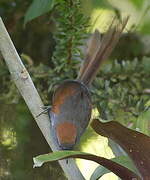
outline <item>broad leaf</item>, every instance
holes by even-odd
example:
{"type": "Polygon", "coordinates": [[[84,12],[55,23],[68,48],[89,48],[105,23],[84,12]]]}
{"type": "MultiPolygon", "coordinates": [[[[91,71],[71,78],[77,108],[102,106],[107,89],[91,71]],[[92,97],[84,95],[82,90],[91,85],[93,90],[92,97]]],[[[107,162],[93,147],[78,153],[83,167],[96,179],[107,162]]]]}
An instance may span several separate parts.
{"type": "Polygon", "coordinates": [[[108,159],[87,153],[82,152],[70,151],[59,151],[55,152],[43,155],[38,156],[34,158],[33,159],[34,163],[34,167],[40,167],[43,163],[53,161],[59,160],[67,158],[80,158],[88,160],[91,160],[96,162],[105,167],[114,173],[121,178],[127,180],[131,180],[133,178],[137,178],[137,180],[140,179],[135,173],[124,167],[108,159]]]}
{"type": "Polygon", "coordinates": [[[50,11],[50,9],[51,11],[54,5],[54,1],[52,0],[34,0],[28,9],[25,15],[25,17],[24,24],[25,24],[30,21],[37,17],[42,15],[50,11]]]}
{"type": "Polygon", "coordinates": [[[111,121],[112,122],[103,123],[96,119],[94,119],[91,125],[96,132],[101,135],[110,138],[120,145],[131,158],[134,162],[134,163],[141,174],[143,176],[141,177],[146,179],[146,178],[150,177],[150,137],[141,133],[134,131],[123,126],[117,122],[111,121]]]}
{"type": "MultiPolygon", "coordinates": [[[[138,174],[138,171],[137,170],[130,159],[128,158],[130,157],[124,156],[120,156],[118,157],[112,158],[111,160],[119,164],[124,166],[125,167],[129,169],[137,174],[138,174]]],[[[102,166],[98,166],[95,170],[91,176],[90,180],[94,180],[98,179],[104,175],[111,172],[111,171],[102,166]]]]}

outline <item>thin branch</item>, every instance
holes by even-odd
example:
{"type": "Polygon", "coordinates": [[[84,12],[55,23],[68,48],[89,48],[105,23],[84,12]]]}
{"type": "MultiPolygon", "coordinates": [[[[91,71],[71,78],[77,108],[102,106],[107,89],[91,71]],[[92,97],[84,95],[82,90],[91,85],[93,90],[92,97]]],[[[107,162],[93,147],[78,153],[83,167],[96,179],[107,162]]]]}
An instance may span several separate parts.
{"type": "MultiPolygon", "coordinates": [[[[5,27],[1,18],[0,19],[0,50],[2,54],[7,65],[13,80],[26,103],[35,120],[43,134],[47,142],[53,151],[56,151],[58,148],[57,144],[54,140],[50,130],[51,126],[50,121],[48,115],[42,114],[41,116],[35,117],[42,111],[41,108],[43,104],[39,95],[34,85],[28,72],[22,62],[13,44],[5,27]]],[[[66,175],[69,180],[77,180],[75,179],[81,180],[85,180],[75,163],[73,159],[69,159],[69,161],[67,165],[66,160],[63,160],[59,161],[60,164],[66,175]]]]}

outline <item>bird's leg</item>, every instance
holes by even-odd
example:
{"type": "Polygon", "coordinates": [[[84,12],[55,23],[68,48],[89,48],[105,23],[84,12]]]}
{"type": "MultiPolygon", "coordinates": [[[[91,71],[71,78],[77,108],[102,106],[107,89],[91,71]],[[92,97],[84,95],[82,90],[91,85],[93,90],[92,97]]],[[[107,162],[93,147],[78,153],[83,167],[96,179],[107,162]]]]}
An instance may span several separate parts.
{"type": "Polygon", "coordinates": [[[66,159],[66,164],[68,164],[68,159],[66,159]]]}
{"type": "Polygon", "coordinates": [[[48,110],[52,107],[50,106],[41,106],[43,107],[39,107],[44,110],[48,110]]]}
{"type": "Polygon", "coordinates": [[[43,106],[40,108],[44,110],[35,117],[38,117],[43,114],[47,114],[48,110],[52,109],[51,108],[51,106],[43,106]]]}

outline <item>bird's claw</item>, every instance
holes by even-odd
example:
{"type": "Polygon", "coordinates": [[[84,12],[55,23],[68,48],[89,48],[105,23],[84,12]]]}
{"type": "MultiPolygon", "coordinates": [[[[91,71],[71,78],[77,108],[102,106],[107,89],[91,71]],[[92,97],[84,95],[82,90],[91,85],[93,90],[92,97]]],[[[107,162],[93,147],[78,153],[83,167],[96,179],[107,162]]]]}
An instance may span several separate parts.
{"type": "Polygon", "coordinates": [[[39,108],[43,109],[43,111],[36,116],[36,118],[43,114],[47,114],[48,110],[52,109],[51,108],[51,106],[43,106],[39,108]]]}

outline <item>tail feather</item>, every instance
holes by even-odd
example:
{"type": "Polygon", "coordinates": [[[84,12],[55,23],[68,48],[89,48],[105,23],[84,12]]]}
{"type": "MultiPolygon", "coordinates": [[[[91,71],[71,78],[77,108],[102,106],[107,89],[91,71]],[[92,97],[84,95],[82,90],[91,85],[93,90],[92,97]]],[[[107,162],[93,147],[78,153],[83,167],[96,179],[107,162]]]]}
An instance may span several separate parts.
{"type": "Polygon", "coordinates": [[[81,68],[80,73],[78,77],[78,80],[82,81],[84,84],[88,85],[92,82],[96,75],[100,67],[101,63],[109,57],[112,51],[116,45],[121,35],[121,34],[125,27],[127,23],[129,18],[127,17],[123,22],[122,24],[118,24],[113,27],[113,21],[109,28],[107,32],[102,39],[101,42],[98,40],[96,40],[98,32],[96,31],[94,34],[89,47],[87,53],[84,64],[83,65],[81,68]],[[98,43],[99,41],[99,45],[98,43]]]}
{"type": "Polygon", "coordinates": [[[81,66],[80,70],[78,74],[78,79],[81,79],[82,76],[87,68],[87,67],[89,63],[93,57],[93,55],[95,55],[100,47],[101,43],[101,36],[98,30],[95,30],[94,34],[92,35],[87,44],[86,56],[85,57],[83,64],[81,66]]]}

